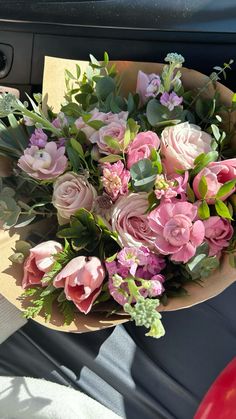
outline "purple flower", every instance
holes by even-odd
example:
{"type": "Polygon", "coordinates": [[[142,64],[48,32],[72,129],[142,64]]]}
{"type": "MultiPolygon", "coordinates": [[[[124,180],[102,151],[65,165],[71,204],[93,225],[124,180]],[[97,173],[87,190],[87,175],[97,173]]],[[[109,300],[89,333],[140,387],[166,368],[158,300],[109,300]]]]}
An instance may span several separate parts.
{"type": "Polygon", "coordinates": [[[58,116],[57,117],[57,118],[52,121],[52,124],[55,128],[60,129],[64,128],[68,123],[67,119],[64,114],[63,112],[59,112],[58,116]]]}
{"type": "Polygon", "coordinates": [[[177,106],[181,104],[183,100],[183,98],[178,96],[175,92],[167,93],[169,92],[165,92],[161,95],[160,99],[160,103],[164,106],[165,106],[171,111],[177,106]]]}
{"type": "Polygon", "coordinates": [[[63,147],[64,147],[66,142],[66,138],[62,138],[64,137],[60,138],[57,140],[57,146],[58,148],[63,147]]]}
{"type": "Polygon", "coordinates": [[[128,268],[131,275],[135,276],[136,271],[138,266],[140,265],[144,265],[147,261],[147,257],[144,252],[138,248],[132,247],[125,247],[118,253],[117,258],[121,266],[128,268]]]}
{"type": "Polygon", "coordinates": [[[37,128],[39,129],[35,129],[34,133],[31,136],[29,140],[30,144],[36,146],[40,148],[44,148],[45,147],[47,143],[48,137],[41,128],[37,128]]]}

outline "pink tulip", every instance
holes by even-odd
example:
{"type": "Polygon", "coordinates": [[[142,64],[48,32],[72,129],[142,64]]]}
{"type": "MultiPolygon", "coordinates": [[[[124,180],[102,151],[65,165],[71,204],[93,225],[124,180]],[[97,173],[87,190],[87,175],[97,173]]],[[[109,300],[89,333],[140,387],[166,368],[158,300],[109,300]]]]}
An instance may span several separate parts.
{"type": "Polygon", "coordinates": [[[145,132],[141,132],[137,134],[137,135],[129,146],[127,157],[127,168],[130,169],[132,165],[143,159],[149,159],[151,154],[151,150],[153,149],[157,150],[159,148],[160,144],[160,140],[156,133],[155,133],[151,131],[147,131],[145,132]]]}
{"type": "Polygon", "coordinates": [[[42,280],[45,275],[51,268],[55,261],[54,256],[58,253],[62,251],[62,247],[61,244],[55,241],[48,241],[41,243],[34,247],[30,250],[30,254],[25,261],[24,266],[24,274],[22,284],[22,286],[24,289],[28,287],[38,285],[42,285],[42,280]]]}
{"type": "Polygon", "coordinates": [[[105,271],[100,261],[97,257],[90,257],[78,256],[70,261],[55,278],[53,283],[56,288],[63,288],[67,299],[73,302],[78,309],[80,311],[86,314],[91,310],[93,302],[94,302],[101,291],[103,281],[105,277],[105,271]]]}
{"type": "MultiPolygon", "coordinates": [[[[212,162],[208,164],[208,166],[203,169],[198,173],[194,179],[193,184],[193,189],[196,196],[200,199],[201,197],[199,190],[199,183],[202,177],[204,176],[206,180],[207,184],[207,192],[205,197],[207,202],[210,204],[214,203],[215,199],[214,198],[221,187],[225,183],[231,180],[236,180],[236,158],[231,159],[217,162],[212,162]]],[[[230,190],[230,191],[220,198],[223,201],[227,199],[230,195],[234,193],[235,187],[230,190]]]]}

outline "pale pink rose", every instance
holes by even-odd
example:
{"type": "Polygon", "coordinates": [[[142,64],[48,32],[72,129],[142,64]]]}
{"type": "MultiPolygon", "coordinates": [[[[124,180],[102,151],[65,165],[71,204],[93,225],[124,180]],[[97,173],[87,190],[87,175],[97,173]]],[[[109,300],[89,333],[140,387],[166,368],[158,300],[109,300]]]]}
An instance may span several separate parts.
{"type": "Polygon", "coordinates": [[[54,256],[63,250],[61,244],[55,241],[48,241],[41,243],[31,249],[30,250],[30,254],[27,258],[24,263],[24,274],[22,282],[22,286],[24,289],[31,286],[39,285],[43,285],[41,282],[45,275],[52,267],[55,261],[54,256]]]}
{"type": "Polygon", "coordinates": [[[105,154],[116,154],[120,152],[120,150],[123,150],[124,146],[124,139],[126,128],[126,124],[127,126],[126,120],[122,119],[118,120],[115,120],[109,123],[101,128],[93,134],[90,138],[91,143],[96,143],[98,146],[100,151],[105,154]],[[106,141],[106,137],[112,137],[118,144],[120,148],[116,148],[108,145],[106,141]]]}
{"type": "Polygon", "coordinates": [[[144,192],[132,193],[127,196],[121,197],[116,201],[111,214],[112,229],[117,232],[119,241],[122,246],[133,247],[145,246],[150,248],[154,248],[155,235],[150,229],[146,212],[149,206],[148,199],[148,194],[144,192]]]}
{"type": "Polygon", "coordinates": [[[64,288],[64,290],[67,300],[72,301],[78,309],[80,311],[86,314],[91,310],[93,302],[94,302],[100,293],[102,288],[102,284],[105,277],[105,270],[97,257],[92,257],[78,256],[69,262],[54,279],[53,284],[56,288],[64,288]]]}
{"type": "Polygon", "coordinates": [[[65,147],[57,148],[56,142],[50,142],[46,144],[45,149],[41,149],[37,146],[32,146],[24,151],[24,155],[19,158],[18,162],[18,166],[30,176],[36,179],[41,180],[51,180],[59,176],[66,170],[68,163],[67,157],[65,155],[65,147]]]}
{"type": "MultiPolygon", "coordinates": [[[[128,116],[128,112],[123,112],[123,111],[117,114],[110,112],[107,113],[101,112],[96,108],[94,108],[91,112],[90,110],[91,117],[88,122],[96,121],[100,121],[107,125],[113,122],[116,122],[122,120],[126,121],[128,116]]],[[[95,129],[91,127],[84,121],[82,117],[80,117],[75,121],[75,125],[77,129],[83,131],[87,138],[87,139],[96,144],[99,138],[98,130],[95,129]]]]}
{"type": "Polygon", "coordinates": [[[101,179],[104,188],[106,192],[111,198],[114,202],[120,195],[126,195],[128,192],[128,183],[130,179],[130,172],[125,169],[124,165],[120,159],[119,161],[113,164],[107,163],[103,164],[103,175],[101,179]]]}
{"type": "Polygon", "coordinates": [[[137,134],[137,135],[129,146],[128,150],[127,159],[127,168],[130,169],[132,165],[143,159],[147,159],[150,158],[151,152],[152,148],[153,149],[157,150],[160,146],[160,142],[159,138],[156,133],[155,133],[151,131],[147,131],[145,132],[141,132],[137,134]]]}
{"type": "MultiPolygon", "coordinates": [[[[75,125],[78,130],[80,130],[86,135],[87,139],[91,139],[90,138],[94,133],[96,133],[96,129],[95,129],[91,127],[84,121],[82,117],[80,117],[75,121],[75,125]]],[[[93,120],[98,120],[102,122],[104,122],[107,114],[99,111],[97,108],[94,108],[91,112],[90,110],[91,117],[88,122],[95,121],[93,120]]]]}
{"type": "Polygon", "coordinates": [[[223,248],[227,248],[229,246],[229,242],[233,235],[234,230],[232,226],[228,220],[223,219],[218,216],[213,216],[208,219],[203,221],[205,228],[205,239],[209,246],[209,256],[216,256],[214,255],[220,256],[221,252],[223,248]]]}
{"type": "Polygon", "coordinates": [[[150,97],[155,97],[159,94],[160,90],[161,80],[159,75],[153,73],[151,74],[147,74],[143,72],[140,70],[138,73],[137,80],[136,91],[139,95],[140,99],[140,103],[141,105],[145,104],[150,97]]]}
{"type": "Polygon", "coordinates": [[[170,258],[173,261],[186,263],[188,261],[195,255],[196,249],[203,241],[205,232],[205,230],[203,222],[199,220],[195,221],[197,214],[197,207],[190,203],[186,202],[174,202],[170,203],[162,203],[148,215],[149,225],[155,235],[155,247],[162,255],[171,255],[170,258]]]}
{"type": "MultiPolygon", "coordinates": [[[[228,181],[236,179],[236,158],[231,159],[218,162],[212,162],[208,164],[208,166],[203,169],[198,173],[194,179],[193,184],[193,189],[196,196],[200,199],[201,197],[199,191],[199,183],[202,177],[205,176],[207,184],[208,189],[205,198],[208,203],[214,203],[214,198],[217,193],[222,185],[228,181]]],[[[232,188],[232,190],[220,198],[223,202],[229,196],[234,193],[235,189],[236,188],[232,188]]]]}
{"type": "Polygon", "coordinates": [[[201,154],[211,152],[211,147],[212,137],[208,134],[200,129],[197,125],[189,124],[187,121],[176,125],[167,127],[162,131],[161,138],[161,153],[164,159],[163,163],[165,170],[168,175],[174,173],[176,169],[181,170],[188,170],[194,167],[194,160],[201,154]]]}
{"type": "Polygon", "coordinates": [[[89,211],[93,210],[94,202],[97,196],[97,193],[95,189],[87,180],[84,176],[76,174],[72,172],[68,172],[63,175],[59,177],[54,184],[54,189],[52,198],[52,202],[58,211],[59,221],[60,224],[64,224],[68,223],[71,215],[75,214],[75,212],[81,208],[85,208],[89,211]]]}

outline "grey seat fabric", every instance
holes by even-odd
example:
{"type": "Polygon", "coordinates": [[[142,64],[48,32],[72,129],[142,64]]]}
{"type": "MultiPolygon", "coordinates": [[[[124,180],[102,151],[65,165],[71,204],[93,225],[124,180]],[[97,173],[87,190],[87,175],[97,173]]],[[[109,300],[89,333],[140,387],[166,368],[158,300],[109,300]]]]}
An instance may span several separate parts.
{"type": "Polygon", "coordinates": [[[236,283],[219,296],[207,302],[186,310],[163,314],[163,320],[167,332],[164,338],[156,340],[144,336],[145,329],[137,328],[131,323],[111,329],[80,335],[57,332],[52,331],[31,321],[0,346],[0,374],[37,377],[68,385],[83,391],[126,419],[153,419],[163,418],[190,419],[194,414],[204,394],[220,372],[236,355],[236,326],[235,317],[236,283]]]}

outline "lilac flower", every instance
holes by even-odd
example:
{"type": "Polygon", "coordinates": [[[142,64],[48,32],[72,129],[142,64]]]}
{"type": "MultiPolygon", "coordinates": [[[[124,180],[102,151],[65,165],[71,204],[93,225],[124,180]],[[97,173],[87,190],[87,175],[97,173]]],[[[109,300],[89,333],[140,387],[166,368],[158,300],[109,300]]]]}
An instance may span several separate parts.
{"type": "Polygon", "coordinates": [[[68,123],[67,119],[64,114],[63,112],[59,112],[57,118],[55,118],[52,122],[52,124],[55,128],[60,129],[64,128],[64,127],[69,124],[68,123]]]}
{"type": "Polygon", "coordinates": [[[144,252],[138,248],[133,247],[125,247],[117,254],[117,259],[121,266],[128,268],[131,275],[135,276],[136,271],[138,266],[146,264],[147,260],[147,257],[144,252]]]}
{"type": "Polygon", "coordinates": [[[157,75],[151,79],[147,87],[146,92],[146,97],[156,97],[160,91],[161,80],[159,76],[157,75]]]}
{"type": "Polygon", "coordinates": [[[171,111],[177,106],[181,104],[183,100],[183,98],[178,96],[175,92],[167,93],[169,92],[165,92],[161,95],[160,99],[160,103],[164,106],[165,106],[171,111]]]}
{"type": "Polygon", "coordinates": [[[48,137],[41,128],[37,128],[39,129],[35,129],[34,133],[31,136],[29,140],[30,144],[36,146],[40,148],[44,148],[45,147],[47,143],[48,137]]]}

